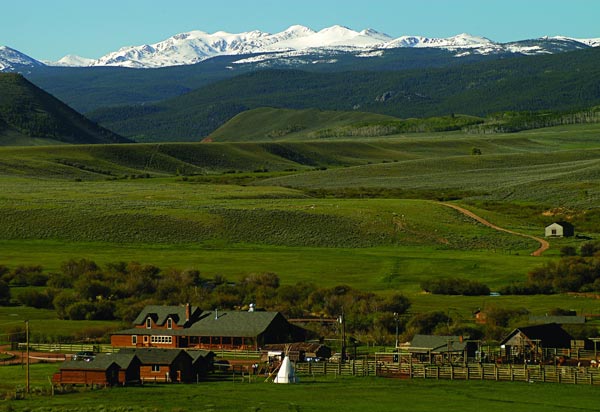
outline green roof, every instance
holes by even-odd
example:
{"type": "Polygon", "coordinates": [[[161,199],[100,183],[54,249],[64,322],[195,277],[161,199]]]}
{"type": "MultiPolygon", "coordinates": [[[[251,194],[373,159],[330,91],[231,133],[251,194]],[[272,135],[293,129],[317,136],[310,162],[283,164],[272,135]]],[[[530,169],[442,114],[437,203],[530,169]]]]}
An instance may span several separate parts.
{"type": "Polygon", "coordinates": [[[277,317],[280,316],[279,312],[268,312],[256,311],[252,312],[240,311],[212,311],[210,312],[203,312],[199,320],[194,323],[187,329],[189,334],[193,336],[218,336],[241,337],[255,337],[266,331],[266,330],[277,317]]]}
{"type": "Polygon", "coordinates": [[[185,356],[191,356],[181,349],[172,349],[150,348],[138,348],[134,349],[121,349],[118,354],[132,354],[138,357],[142,364],[171,364],[182,352],[186,354],[185,356]]]}
{"type": "Polygon", "coordinates": [[[113,354],[104,354],[96,355],[94,359],[88,361],[84,360],[70,360],[65,362],[61,365],[61,369],[74,369],[97,370],[107,370],[114,363],[121,369],[127,369],[135,357],[134,353],[119,353],[113,354]]]}
{"type": "MultiPolygon", "coordinates": [[[[148,317],[152,317],[154,321],[157,325],[164,325],[168,318],[171,317],[176,324],[180,326],[184,326],[186,322],[186,306],[182,305],[178,306],[154,305],[147,305],[140,313],[133,323],[137,325],[142,325],[148,317]]],[[[200,312],[199,308],[192,306],[190,309],[190,320],[193,320],[200,312]]]]}

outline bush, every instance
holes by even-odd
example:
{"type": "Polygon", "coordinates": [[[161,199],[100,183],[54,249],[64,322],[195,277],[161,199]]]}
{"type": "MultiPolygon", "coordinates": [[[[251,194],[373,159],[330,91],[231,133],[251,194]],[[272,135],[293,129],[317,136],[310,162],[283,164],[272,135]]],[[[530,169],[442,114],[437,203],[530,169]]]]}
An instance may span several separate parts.
{"type": "Polygon", "coordinates": [[[10,288],[8,284],[2,280],[0,280],[0,305],[7,305],[10,303],[11,293],[10,288]]]}
{"type": "Polygon", "coordinates": [[[26,306],[33,307],[39,309],[52,309],[53,307],[52,297],[46,292],[41,292],[34,290],[27,290],[20,293],[18,299],[20,303],[26,306]]]}
{"type": "Polygon", "coordinates": [[[463,295],[470,296],[489,295],[490,291],[489,287],[479,282],[466,279],[456,278],[444,278],[442,279],[432,279],[421,282],[421,288],[425,291],[435,294],[452,295],[463,295]]]}

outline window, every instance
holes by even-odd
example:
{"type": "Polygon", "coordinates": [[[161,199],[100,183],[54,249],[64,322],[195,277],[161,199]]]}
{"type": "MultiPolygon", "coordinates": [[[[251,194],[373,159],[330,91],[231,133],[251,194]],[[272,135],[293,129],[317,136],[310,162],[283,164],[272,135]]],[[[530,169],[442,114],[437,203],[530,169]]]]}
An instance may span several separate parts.
{"type": "Polygon", "coordinates": [[[132,345],[137,345],[137,335],[132,335],[132,345]]]}
{"type": "Polygon", "coordinates": [[[151,319],[149,316],[146,320],[146,328],[149,329],[151,328],[151,323],[152,325],[151,319]]]}
{"type": "Polygon", "coordinates": [[[146,343],[148,343],[148,336],[144,336],[143,338],[143,342],[146,343]]]}
{"type": "Polygon", "coordinates": [[[158,335],[155,335],[151,336],[151,343],[160,344],[171,344],[172,342],[172,336],[158,335]]]}
{"type": "Polygon", "coordinates": [[[172,329],[172,320],[173,319],[169,318],[167,320],[167,327],[168,329],[172,329]]]}
{"type": "Polygon", "coordinates": [[[152,372],[160,372],[160,365],[154,364],[152,366],[152,372]]]}

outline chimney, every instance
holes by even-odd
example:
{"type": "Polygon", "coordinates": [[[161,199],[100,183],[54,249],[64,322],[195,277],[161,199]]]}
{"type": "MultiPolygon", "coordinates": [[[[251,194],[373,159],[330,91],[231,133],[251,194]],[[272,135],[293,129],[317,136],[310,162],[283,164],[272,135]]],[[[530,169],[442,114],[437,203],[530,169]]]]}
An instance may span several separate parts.
{"type": "Polygon", "coordinates": [[[185,308],[185,318],[186,322],[189,322],[191,315],[191,307],[189,303],[186,303],[185,308]]]}

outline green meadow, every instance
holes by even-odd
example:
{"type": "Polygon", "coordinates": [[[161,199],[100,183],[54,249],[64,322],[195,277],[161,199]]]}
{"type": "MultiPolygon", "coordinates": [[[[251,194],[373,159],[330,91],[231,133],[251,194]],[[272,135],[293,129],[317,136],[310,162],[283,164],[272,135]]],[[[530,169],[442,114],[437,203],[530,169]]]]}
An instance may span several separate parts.
{"type": "MultiPolygon", "coordinates": [[[[0,401],[0,407],[7,411],[154,411],[158,410],[175,411],[303,411],[379,411],[404,410],[406,405],[410,405],[410,411],[427,411],[438,410],[442,404],[445,410],[478,411],[484,409],[488,411],[563,411],[567,410],[590,411],[597,410],[597,388],[593,386],[554,384],[529,384],[517,382],[408,380],[373,378],[317,378],[302,375],[298,385],[278,385],[264,382],[260,379],[251,383],[243,383],[239,378],[185,385],[146,385],[142,387],[118,388],[79,392],[51,397],[34,395],[22,400],[10,400],[0,401]]],[[[34,392],[49,391],[48,379],[57,366],[44,364],[31,366],[32,388],[34,392]]],[[[20,366],[3,367],[3,376],[14,382],[24,382],[24,369],[20,366]]],[[[0,390],[7,389],[0,381],[0,390]]]]}
{"type": "Polygon", "coordinates": [[[51,273],[69,259],[89,258],[101,265],[119,261],[152,264],[162,268],[197,269],[206,277],[220,275],[234,282],[248,273],[275,272],[283,285],[306,281],[327,287],[343,284],[378,293],[400,292],[410,297],[413,312],[454,309],[467,319],[473,310],[486,305],[517,306],[542,314],[555,307],[572,308],[589,314],[597,310],[596,300],[568,295],[479,297],[426,295],[421,292],[420,282],[433,277],[455,277],[478,280],[494,290],[525,279],[529,270],[558,257],[562,246],[579,247],[586,239],[551,240],[551,249],[541,257],[529,256],[538,246],[537,241],[490,229],[438,202],[439,198],[460,204],[500,226],[529,235],[542,236],[545,224],[565,217],[574,222],[577,232],[593,240],[600,231],[597,208],[600,193],[600,124],[587,124],[548,128],[510,134],[478,135],[452,132],[409,134],[369,139],[327,139],[278,142],[99,145],[0,148],[0,263],[10,268],[20,265],[41,265],[51,273]],[[482,155],[472,155],[472,148],[478,148],[482,155]]]}

